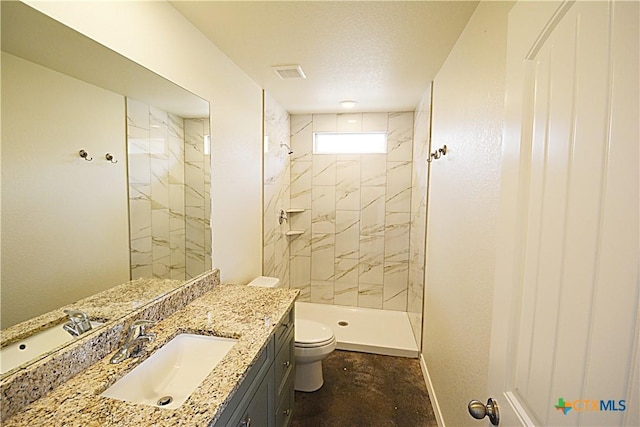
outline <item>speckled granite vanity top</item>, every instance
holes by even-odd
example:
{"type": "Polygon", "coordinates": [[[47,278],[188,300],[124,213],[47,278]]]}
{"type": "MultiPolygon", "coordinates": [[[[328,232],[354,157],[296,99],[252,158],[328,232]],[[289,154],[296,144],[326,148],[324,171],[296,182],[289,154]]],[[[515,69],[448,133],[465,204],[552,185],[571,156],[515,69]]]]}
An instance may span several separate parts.
{"type": "Polygon", "coordinates": [[[2,330],[1,342],[2,346],[16,341],[32,333],[56,324],[60,324],[68,320],[63,309],[73,309],[80,310],[88,314],[92,320],[105,321],[122,318],[133,310],[175,289],[184,282],[179,280],[168,280],[149,278],[139,278],[106,290],[73,303],[2,330]]]}
{"type": "Polygon", "coordinates": [[[293,305],[299,291],[286,289],[270,289],[224,284],[216,287],[149,329],[157,338],[147,345],[145,355],[138,359],[129,359],[115,365],[109,363],[110,354],[3,422],[3,426],[173,426],[205,426],[218,417],[249,368],[267,343],[277,324],[293,305]],[[151,354],[178,334],[184,332],[234,338],[239,340],[225,357],[211,372],[185,403],[179,409],[166,409],[142,405],[137,405],[101,396],[100,394],[151,354]]]}

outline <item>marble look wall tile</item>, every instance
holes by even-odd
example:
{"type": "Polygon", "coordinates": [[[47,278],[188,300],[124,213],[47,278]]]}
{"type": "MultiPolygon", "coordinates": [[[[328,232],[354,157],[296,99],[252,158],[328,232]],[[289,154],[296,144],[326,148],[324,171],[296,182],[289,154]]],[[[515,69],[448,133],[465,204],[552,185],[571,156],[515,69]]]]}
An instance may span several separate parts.
{"type": "Polygon", "coordinates": [[[312,222],[311,219],[311,210],[306,210],[302,212],[288,212],[288,222],[290,226],[290,229],[295,230],[310,231],[312,222]]]}
{"type": "Polygon", "coordinates": [[[312,162],[293,162],[291,167],[290,206],[297,208],[311,209],[312,193],[312,162]]]}
{"type": "Polygon", "coordinates": [[[336,186],[336,155],[325,154],[323,155],[314,155],[312,163],[312,184],[315,186],[319,185],[322,186],[336,186]]]}
{"type": "Polygon", "coordinates": [[[205,198],[203,193],[200,190],[199,192],[197,187],[194,187],[188,183],[185,184],[185,206],[203,206],[205,198]]]}
{"type": "Polygon", "coordinates": [[[387,212],[386,216],[385,231],[385,242],[384,255],[385,263],[394,262],[408,262],[409,258],[410,228],[410,213],[401,213],[387,212]]]}
{"type": "Polygon", "coordinates": [[[195,277],[202,273],[195,273],[198,272],[202,272],[204,268],[205,263],[204,258],[204,253],[199,251],[191,251],[187,249],[186,256],[186,273],[187,279],[195,277]]]}
{"type": "MultiPolygon", "coordinates": [[[[205,192],[204,171],[204,161],[191,161],[184,164],[184,176],[185,182],[191,189],[204,197],[205,192]]],[[[198,202],[197,206],[205,204],[198,202]]]]}
{"type": "Polygon", "coordinates": [[[343,306],[358,307],[358,284],[356,279],[356,283],[351,283],[335,282],[334,287],[334,304],[343,306]]]}
{"type": "Polygon", "coordinates": [[[312,233],[335,233],[335,190],[334,186],[314,186],[312,188],[312,233]]]}
{"type": "Polygon", "coordinates": [[[310,302],[314,303],[327,304],[334,304],[334,281],[324,281],[312,280],[311,284],[310,295],[310,302]]]}
{"type": "Polygon", "coordinates": [[[358,300],[358,306],[368,308],[383,309],[383,289],[382,285],[370,284],[361,282],[359,285],[358,300]]]}
{"type": "Polygon", "coordinates": [[[168,166],[169,184],[178,185],[184,185],[185,180],[184,173],[184,147],[183,140],[175,138],[169,138],[169,147],[168,166]]]}
{"type": "Polygon", "coordinates": [[[360,240],[359,277],[359,283],[379,284],[382,286],[383,282],[384,248],[384,236],[361,236],[360,240]]]}
{"type": "Polygon", "coordinates": [[[300,289],[300,294],[297,300],[309,302],[310,300],[311,284],[311,261],[310,257],[304,256],[292,256],[290,259],[290,287],[296,289],[300,289]]]}
{"type": "Polygon", "coordinates": [[[150,119],[149,106],[146,104],[130,98],[127,98],[127,122],[128,126],[133,126],[142,129],[149,130],[149,121],[150,119]]]}
{"type": "Polygon", "coordinates": [[[313,124],[313,132],[333,132],[337,131],[337,114],[315,114],[312,116],[313,124]]]}
{"type": "Polygon", "coordinates": [[[131,240],[131,269],[133,278],[148,277],[152,277],[153,273],[152,264],[153,264],[152,245],[152,238],[150,234],[148,236],[134,239],[131,240]]]}
{"type": "Polygon", "coordinates": [[[169,206],[171,217],[175,218],[180,220],[182,224],[182,228],[184,229],[184,216],[186,211],[185,208],[185,192],[183,184],[169,184],[169,206]]]}
{"type": "Polygon", "coordinates": [[[153,246],[154,260],[157,259],[169,256],[170,222],[169,209],[154,209],[151,213],[153,236],[153,246]]]}
{"type": "Polygon", "coordinates": [[[384,234],[385,212],[385,189],[382,187],[361,187],[360,235],[366,236],[377,235],[381,236],[384,234]]]}
{"type": "MultiPolygon", "coordinates": [[[[419,207],[412,212],[413,113],[349,113],[343,114],[291,115],[291,139],[294,151],[303,151],[292,156],[290,206],[308,209],[311,222],[311,231],[289,240],[290,264],[298,256],[308,256],[310,272],[309,300],[339,304],[400,310],[407,308],[411,235],[410,226],[414,216],[419,217],[419,207]],[[388,154],[346,155],[312,155],[313,132],[320,131],[389,131],[389,150],[388,154]]],[[[299,214],[300,224],[288,224],[292,228],[307,230],[303,214],[299,214]]]]}
{"type": "Polygon", "coordinates": [[[385,263],[384,272],[383,301],[383,308],[386,309],[402,311],[406,311],[407,306],[408,274],[408,262],[390,262],[385,263]]]}
{"type": "Polygon", "coordinates": [[[389,113],[363,113],[362,122],[362,132],[382,132],[388,130],[388,125],[389,113]]]}
{"type": "Polygon", "coordinates": [[[154,259],[152,268],[153,270],[153,277],[158,278],[166,278],[170,277],[171,273],[170,264],[170,256],[154,259]]]}
{"type": "Polygon", "coordinates": [[[351,210],[355,211],[360,210],[360,155],[355,156],[338,156],[336,167],[336,209],[341,210],[351,210]]]}
{"type": "Polygon", "coordinates": [[[340,132],[362,132],[362,113],[342,113],[337,115],[336,131],[340,132]]]}
{"type": "Polygon", "coordinates": [[[359,275],[359,260],[355,259],[340,258],[336,258],[335,263],[335,283],[349,284],[357,286],[359,275]]]}
{"type": "Polygon", "coordinates": [[[369,154],[367,155],[362,155],[361,166],[361,186],[373,186],[384,187],[386,183],[387,160],[385,154],[369,154]]]}
{"type": "Polygon", "coordinates": [[[169,206],[169,186],[168,163],[167,158],[159,158],[152,156],[150,163],[151,169],[151,191],[152,209],[167,209],[169,206]]]}
{"type": "Polygon", "coordinates": [[[387,161],[411,161],[413,149],[412,145],[413,131],[413,112],[405,112],[403,113],[389,113],[389,119],[388,136],[387,161]]]}
{"type": "Polygon", "coordinates": [[[128,148],[128,161],[129,183],[136,184],[151,184],[151,173],[149,139],[149,131],[129,126],[127,142],[128,148]]]}
{"type": "Polygon", "coordinates": [[[386,198],[386,210],[389,212],[410,212],[411,208],[411,162],[387,162],[387,169],[386,198]]]}
{"type": "Polygon", "coordinates": [[[305,286],[310,286],[311,280],[311,260],[309,256],[290,256],[290,279],[291,287],[296,288],[301,288],[305,286]]]}
{"type": "Polygon", "coordinates": [[[292,115],[290,120],[291,124],[291,147],[294,152],[290,157],[292,162],[305,161],[312,161],[312,136],[313,128],[311,115],[292,115]]]}
{"type": "Polygon", "coordinates": [[[186,120],[184,128],[185,138],[185,162],[191,162],[193,161],[198,162],[202,161],[204,154],[204,123],[200,120],[186,120]]]}
{"type": "Polygon", "coordinates": [[[311,211],[306,211],[301,213],[289,214],[290,230],[299,230],[304,232],[303,234],[289,237],[290,252],[291,256],[311,256],[311,211]]]}
{"type": "Polygon", "coordinates": [[[336,259],[336,271],[334,291],[334,304],[352,306],[357,306],[358,294],[359,260],[355,259],[345,259],[336,259]]]}
{"type": "Polygon", "coordinates": [[[345,211],[337,210],[336,215],[335,253],[336,258],[340,258],[359,259],[360,241],[360,211],[345,211]]]}
{"type": "MultiPolygon", "coordinates": [[[[210,234],[210,208],[206,204],[211,200],[204,183],[210,182],[210,171],[203,163],[211,161],[209,156],[194,155],[198,152],[202,153],[204,133],[208,133],[208,119],[183,119],[154,107],[134,101],[128,102],[127,109],[134,117],[128,117],[128,139],[130,194],[130,218],[131,246],[137,250],[132,255],[132,276],[137,277],[154,277],[181,279],[187,278],[187,250],[192,252],[191,266],[203,259],[210,266],[210,241],[205,241],[205,236],[210,234]],[[191,169],[185,172],[186,145],[188,137],[192,146],[191,154],[193,159],[190,165],[191,169]],[[188,179],[190,187],[185,190],[185,183],[188,179]],[[187,224],[188,214],[192,222],[187,224]]],[[[201,265],[189,274],[196,275],[204,271],[205,266],[201,265]]]]}
{"type": "Polygon", "coordinates": [[[152,235],[151,226],[151,207],[150,186],[142,184],[131,184],[129,187],[130,198],[129,207],[130,212],[129,215],[130,220],[129,221],[131,239],[136,239],[144,237],[149,237],[152,235]]]}
{"type": "Polygon", "coordinates": [[[319,281],[330,281],[334,280],[335,256],[335,236],[332,234],[321,234],[313,233],[311,243],[311,279],[319,281]]]}
{"type": "Polygon", "coordinates": [[[275,242],[273,239],[269,242],[263,242],[263,274],[267,276],[271,277],[275,276],[275,242]]]}

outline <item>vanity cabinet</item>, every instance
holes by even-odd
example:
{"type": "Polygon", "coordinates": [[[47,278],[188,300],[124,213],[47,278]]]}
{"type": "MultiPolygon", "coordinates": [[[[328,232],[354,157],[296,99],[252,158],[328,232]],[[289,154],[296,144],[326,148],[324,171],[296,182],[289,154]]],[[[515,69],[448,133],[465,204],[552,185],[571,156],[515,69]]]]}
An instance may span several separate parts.
{"type": "Polygon", "coordinates": [[[294,401],[295,354],[294,312],[293,308],[285,317],[283,321],[276,331],[275,342],[277,352],[274,364],[274,377],[276,397],[275,422],[275,427],[284,427],[288,426],[293,413],[294,401]]]}
{"type": "Polygon", "coordinates": [[[220,417],[212,426],[217,427],[288,427],[293,412],[295,367],[294,314],[292,309],[283,319],[249,371],[236,393],[222,413],[220,417]]]}

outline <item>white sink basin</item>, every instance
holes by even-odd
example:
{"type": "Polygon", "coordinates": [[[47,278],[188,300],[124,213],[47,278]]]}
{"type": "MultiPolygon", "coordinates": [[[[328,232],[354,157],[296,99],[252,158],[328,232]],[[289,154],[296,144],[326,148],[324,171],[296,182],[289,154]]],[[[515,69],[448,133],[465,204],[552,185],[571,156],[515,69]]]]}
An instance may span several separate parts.
{"type": "Polygon", "coordinates": [[[213,369],[224,357],[237,341],[236,339],[190,334],[179,334],[100,395],[137,404],[144,404],[162,408],[173,409],[180,407],[213,369]]]}
{"type": "MultiPolygon", "coordinates": [[[[12,369],[51,351],[63,344],[70,342],[79,337],[74,337],[64,330],[62,325],[56,325],[17,342],[6,346],[0,349],[0,373],[2,374],[12,369]]],[[[91,321],[92,327],[102,325],[102,323],[91,321]]]]}

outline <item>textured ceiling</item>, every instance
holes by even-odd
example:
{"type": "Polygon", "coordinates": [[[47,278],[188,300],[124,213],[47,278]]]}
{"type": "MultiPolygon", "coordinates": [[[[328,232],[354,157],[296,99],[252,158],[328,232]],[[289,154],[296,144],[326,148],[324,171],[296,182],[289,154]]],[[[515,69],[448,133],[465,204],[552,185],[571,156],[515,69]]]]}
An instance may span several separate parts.
{"type": "Polygon", "coordinates": [[[476,1],[275,1],[173,1],[172,5],[189,20],[254,80],[291,113],[332,112],[342,111],[339,102],[343,100],[355,100],[359,103],[353,111],[412,111],[442,64],[477,5],[476,1]],[[270,66],[300,64],[308,77],[302,80],[281,80],[270,66]]]}

